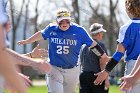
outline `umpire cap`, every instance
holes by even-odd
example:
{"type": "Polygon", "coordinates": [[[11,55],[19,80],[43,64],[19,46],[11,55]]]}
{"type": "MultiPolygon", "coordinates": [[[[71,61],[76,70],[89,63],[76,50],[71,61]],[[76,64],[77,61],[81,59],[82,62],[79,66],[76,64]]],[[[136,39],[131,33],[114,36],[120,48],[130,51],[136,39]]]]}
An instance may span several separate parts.
{"type": "Polygon", "coordinates": [[[90,31],[92,34],[96,34],[100,32],[106,32],[106,31],[103,27],[103,25],[98,23],[95,23],[90,26],[90,31]]]}

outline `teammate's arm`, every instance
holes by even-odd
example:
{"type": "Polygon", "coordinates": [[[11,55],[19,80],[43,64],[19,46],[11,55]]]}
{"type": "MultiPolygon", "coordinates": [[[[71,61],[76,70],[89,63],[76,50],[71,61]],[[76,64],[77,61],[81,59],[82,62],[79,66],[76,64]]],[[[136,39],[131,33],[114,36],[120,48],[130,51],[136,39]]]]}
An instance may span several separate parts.
{"type": "Polygon", "coordinates": [[[135,64],[130,74],[131,75],[133,75],[140,66],[140,54],[139,56],[136,63],[135,64]]]}
{"type": "Polygon", "coordinates": [[[18,41],[18,43],[19,45],[24,44],[29,44],[33,42],[38,41],[43,39],[41,31],[39,31],[37,32],[27,39],[25,40],[18,41]]]}
{"type": "Polygon", "coordinates": [[[44,49],[41,49],[39,44],[32,50],[33,51],[22,55],[32,58],[36,58],[47,57],[48,55],[48,50],[44,49]]]}
{"type": "Polygon", "coordinates": [[[124,46],[120,43],[118,43],[116,51],[109,62],[108,63],[105,68],[105,71],[110,72],[111,72],[114,67],[118,64],[118,61],[119,63],[124,54],[125,50],[124,46]]]}
{"type": "Polygon", "coordinates": [[[118,43],[116,51],[109,62],[107,64],[104,70],[96,74],[94,74],[98,76],[94,82],[96,85],[101,84],[102,84],[102,83],[107,77],[109,73],[110,71],[111,73],[111,71],[118,63],[121,59],[124,54],[125,50],[124,46],[120,43],[118,43]]]}
{"type": "MultiPolygon", "coordinates": [[[[139,77],[140,79],[140,64],[139,64],[137,68],[137,69],[131,74],[135,76],[134,77],[137,81],[139,77]]],[[[139,61],[136,63],[140,63],[140,57],[139,56],[139,61]]]]}
{"type": "Polygon", "coordinates": [[[51,69],[51,65],[47,62],[42,61],[44,60],[34,60],[30,58],[19,54],[15,52],[10,49],[7,48],[6,51],[11,57],[12,55],[12,59],[15,60],[14,62],[19,65],[30,66],[34,68],[36,70],[38,70],[42,72],[49,72],[51,69]]]}

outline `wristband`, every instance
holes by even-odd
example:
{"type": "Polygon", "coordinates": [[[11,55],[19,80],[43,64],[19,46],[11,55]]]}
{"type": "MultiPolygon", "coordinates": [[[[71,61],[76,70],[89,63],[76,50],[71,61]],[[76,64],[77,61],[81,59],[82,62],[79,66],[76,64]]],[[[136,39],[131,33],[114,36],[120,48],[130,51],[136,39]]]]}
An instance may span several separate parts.
{"type": "Polygon", "coordinates": [[[121,52],[115,52],[113,56],[111,57],[114,59],[119,62],[120,62],[121,59],[124,54],[121,52]]]}
{"type": "Polygon", "coordinates": [[[107,72],[111,72],[111,71],[118,63],[119,62],[114,59],[112,57],[111,59],[107,64],[105,68],[106,73],[107,72]]]}
{"type": "Polygon", "coordinates": [[[95,44],[97,45],[90,49],[99,57],[101,57],[105,52],[104,51],[99,44],[95,44]]]}

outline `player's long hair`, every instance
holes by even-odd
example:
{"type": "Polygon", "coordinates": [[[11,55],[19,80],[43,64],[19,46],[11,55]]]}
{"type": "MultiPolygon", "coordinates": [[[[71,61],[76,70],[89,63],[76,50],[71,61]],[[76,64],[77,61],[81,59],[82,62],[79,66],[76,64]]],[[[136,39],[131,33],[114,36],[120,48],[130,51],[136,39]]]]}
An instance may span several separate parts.
{"type": "Polygon", "coordinates": [[[135,18],[140,18],[140,0],[126,0],[125,2],[125,6],[128,12],[135,18]]]}

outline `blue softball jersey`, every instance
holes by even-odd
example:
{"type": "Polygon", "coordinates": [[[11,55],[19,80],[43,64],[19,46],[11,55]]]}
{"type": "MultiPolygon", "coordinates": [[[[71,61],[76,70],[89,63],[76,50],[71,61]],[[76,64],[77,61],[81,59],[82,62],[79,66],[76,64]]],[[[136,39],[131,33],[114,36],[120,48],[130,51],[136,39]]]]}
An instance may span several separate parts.
{"type": "Polygon", "coordinates": [[[126,24],[120,28],[119,36],[117,41],[122,44],[125,48],[126,49],[125,56],[125,61],[132,60],[136,60],[138,57],[140,53],[140,19],[133,18],[132,20],[131,20],[126,24]]]}
{"type": "Polygon", "coordinates": [[[43,35],[44,40],[48,39],[49,45],[49,53],[50,63],[55,66],[66,68],[70,68],[76,66],[78,61],[79,52],[82,45],[85,44],[88,46],[92,46],[90,45],[94,42],[93,41],[92,39],[84,28],[74,23],[71,23],[69,29],[67,31],[63,31],[60,29],[59,28],[57,24],[54,24],[52,23],[48,25],[45,29],[41,31],[42,33],[42,37],[43,35]]]}

